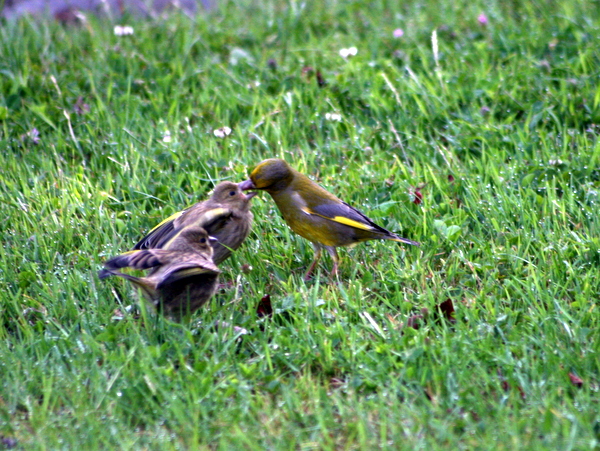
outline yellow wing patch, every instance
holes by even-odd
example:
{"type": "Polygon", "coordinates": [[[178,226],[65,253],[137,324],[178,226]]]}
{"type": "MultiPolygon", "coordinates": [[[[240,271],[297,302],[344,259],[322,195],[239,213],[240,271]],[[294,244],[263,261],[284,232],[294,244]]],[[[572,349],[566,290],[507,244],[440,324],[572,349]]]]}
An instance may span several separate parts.
{"type": "Polygon", "coordinates": [[[327,218],[336,222],[356,228],[367,231],[371,231],[375,229],[371,226],[345,217],[340,216],[336,216],[332,218],[327,218]]]}
{"type": "Polygon", "coordinates": [[[142,252],[142,250],[130,250],[125,252],[124,252],[120,255],[129,255],[137,253],[142,252]]]}
{"type": "MultiPolygon", "coordinates": [[[[220,208],[215,208],[207,211],[198,218],[199,225],[201,226],[219,217],[227,215],[231,213],[230,209],[220,208]]],[[[175,213],[162,221],[157,225],[151,229],[148,235],[157,230],[166,224],[174,221],[188,211],[188,209],[186,209],[175,213]]]]}
{"type": "Polygon", "coordinates": [[[343,216],[338,216],[330,217],[318,214],[312,211],[307,207],[301,208],[304,213],[321,217],[335,222],[355,228],[367,231],[371,231],[375,230],[375,228],[367,224],[357,221],[351,219],[343,216]]]}
{"type": "Polygon", "coordinates": [[[176,213],[175,213],[162,221],[153,228],[152,228],[148,234],[148,235],[155,231],[161,227],[165,224],[173,221],[186,212],[188,210],[184,210],[176,213]]]}
{"type": "Polygon", "coordinates": [[[229,209],[218,207],[219,208],[214,208],[207,211],[199,217],[198,225],[202,226],[202,225],[210,222],[217,218],[231,214],[231,210],[229,209]]]}
{"type": "Polygon", "coordinates": [[[196,267],[188,268],[176,271],[172,276],[176,276],[178,279],[191,276],[205,274],[210,274],[219,273],[221,272],[217,268],[213,269],[209,267],[207,268],[198,266],[196,267]]]}

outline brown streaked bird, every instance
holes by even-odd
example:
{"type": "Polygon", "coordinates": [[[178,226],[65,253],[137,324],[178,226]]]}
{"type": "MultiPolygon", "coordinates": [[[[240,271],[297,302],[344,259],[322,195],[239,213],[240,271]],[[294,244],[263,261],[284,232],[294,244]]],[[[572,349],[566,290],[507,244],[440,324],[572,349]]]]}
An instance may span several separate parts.
{"type": "Polygon", "coordinates": [[[189,225],[169,241],[167,249],[157,249],[133,250],[112,258],[104,263],[105,268],[99,272],[99,278],[104,279],[111,276],[116,276],[124,278],[140,289],[146,299],[169,315],[180,319],[196,310],[209,300],[217,289],[219,270],[212,261],[213,250],[210,241],[214,239],[203,228],[189,225]],[[140,270],[150,269],[151,273],[145,277],[136,277],[116,270],[128,267],[140,270]]]}
{"type": "Polygon", "coordinates": [[[309,278],[321,256],[323,248],[332,256],[334,263],[331,274],[336,276],[339,266],[339,259],[336,248],[342,246],[350,246],[365,241],[377,239],[388,240],[417,246],[421,244],[399,236],[377,225],[361,212],[341,200],[321,187],[306,176],[292,168],[288,163],[281,159],[267,159],[258,164],[250,174],[250,179],[239,184],[242,190],[263,190],[270,194],[280,211],[284,219],[292,230],[312,243],[315,251],[314,260],[305,275],[305,281],[309,278]]]}
{"type": "Polygon", "coordinates": [[[250,200],[256,193],[252,192],[247,194],[243,193],[238,184],[226,181],[218,184],[214,189],[211,197],[171,216],[163,221],[154,228],[134,246],[134,250],[166,248],[171,240],[187,227],[203,227],[209,235],[217,239],[212,245],[214,250],[213,261],[217,266],[230,256],[233,251],[239,248],[250,232],[253,216],[250,210],[250,200]]]}

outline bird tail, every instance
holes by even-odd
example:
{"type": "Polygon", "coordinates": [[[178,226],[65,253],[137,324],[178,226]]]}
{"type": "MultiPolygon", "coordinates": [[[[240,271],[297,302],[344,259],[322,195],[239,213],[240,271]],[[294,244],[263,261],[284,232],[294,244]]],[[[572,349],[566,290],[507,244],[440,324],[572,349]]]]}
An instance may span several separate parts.
{"type": "Polygon", "coordinates": [[[124,253],[110,259],[104,263],[105,268],[110,271],[126,267],[131,267],[135,269],[148,269],[162,264],[159,258],[153,250],[132,250],[124,253]]]}
{"type": "Polygon", "coordinates": [[[159,295],[155,287],[150,284],[142,278],[137,277],[117,271],[112,270],[108,269],[103,269],[97,274],[101,280],[113,276],[121,277],[127,280],[135,286],[142,290],[144,296],[149,300],[154,301],[158,299],[159,295]]]}
{"type": "Polygon", "coordinates": [[[416,246],[420,246],[420,243],[412,240],[400,237],[396,235],[393,236],[395,237],[389,238],[392,240],[397,242],[411,245],[416,246]]]}
{"type": "Polygon", "coordinates": [[[114,275],[117,275],[117,272],[113,271],[110,270],[105,268],[106,269],[103,269],[98,272],[98,276],[100,280],[103,280],[114,275]]]}

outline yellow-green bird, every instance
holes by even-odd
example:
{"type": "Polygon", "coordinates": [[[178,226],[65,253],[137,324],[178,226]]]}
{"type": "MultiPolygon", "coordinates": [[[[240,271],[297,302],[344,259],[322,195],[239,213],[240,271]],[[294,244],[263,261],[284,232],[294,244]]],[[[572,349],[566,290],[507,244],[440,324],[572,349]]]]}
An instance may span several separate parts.
{"type": "Polygon", "coordinates": [[[99,272],[99,278],[104,279],[111,276],[116,276],[124,278],[142,290],[143,295],[154,305],[166,313],[179,319],[196,310],[209,300],[217,289],[219,270],[212,261],[213,249],[210,242],[214,239],[202,228],[195,226],[185,228],[170,240],[166,249],[133,250],[112,258],[104,263],[104,269],[99,272]],[[140,270],[152,269],[148,277],[136,277],[116,270],[127,267],[140,270]]]}
{"type": "Polygon", "coordinates": [[[305,279],[309,278],[321,256],[323,248],[333,257],[334,265],[331,272],[332,277],[337,274],[339,259],[336,248],[342,246],[351,246],[360,242],[377,239],[390,240],[412,245],[419,246],[420,243],[399,236],[377,225],[361,212],[347,204],[312,181],[306,176],[292,168],[288,163],[281,159],[267,159],[258,164],[250,174],[250,179],[239,184],[242,190],[252,189],[265,191],[271,195],[286,222],[293,231],[312,242],[315,252],[314,260],[305,275],[305,279]]]}
{"type": "Polygon", "coordinates": [[[218,265],[230,256],[233,251],[239,248],[250,232],[253,216],[250,210],[250,199],[256,194],[253,192],[244,194],[237,183],[226,181],[218,184],[215,188],[210,198],[205,201],[197,203],[187,209],[174,214],[156,226],[134,246],[134,250],[143,249],[155,249],[166,248],[171,240],[187,227],[201,227],[207,231],[209,235],[217,239],[212,244],[214,250],[213,259],[214,263],[218,265]]]}

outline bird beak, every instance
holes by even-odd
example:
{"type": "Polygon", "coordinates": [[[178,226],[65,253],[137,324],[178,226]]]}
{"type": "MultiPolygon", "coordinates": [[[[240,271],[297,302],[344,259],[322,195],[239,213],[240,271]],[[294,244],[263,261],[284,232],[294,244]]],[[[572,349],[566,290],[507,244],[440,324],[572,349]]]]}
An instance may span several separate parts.
{"type": "Polygon", "coordinates": [[[246,200],[248,200],[248,201],[253,197],[259,193],[256,191],[251,191],[246,194],[246,200]]]}
{"type": "Polygon", "coordinates": [[[256,187],[250,178],[247,180],[242,182],[238,185],[241,190],[244,191],[252,189],[256,189],[256,187]]]}
{"type": "Polygon", "coordinates": [[[217,242],[219,241],[216,237],[210,236],[208,236],[209,243],[210,242],[217,242]]]}

